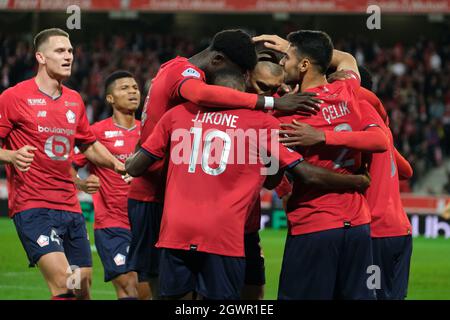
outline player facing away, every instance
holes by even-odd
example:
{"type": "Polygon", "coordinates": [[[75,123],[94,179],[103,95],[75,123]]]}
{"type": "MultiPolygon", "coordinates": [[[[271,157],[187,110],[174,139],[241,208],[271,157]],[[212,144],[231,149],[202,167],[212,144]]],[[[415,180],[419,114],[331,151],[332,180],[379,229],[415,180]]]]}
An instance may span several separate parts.
{"type": "MultiPolygon", "coordinates": [[[[131,236],[127,207],[127,200],[129,185],[120,175],[108,168],[98,167],[89,162],[83,154],[74,154],[74,166],[80,168],[89,165],[90,176],[86,179],[75,179],[78,189],[91,193],[90,188],[94,187],[93,191],[97,191],[94,184],[96,179],[99,183],[98,192],[92,193],[95,215],[94,232],[96,248],[104,268],[104,282],[111,281],[116,291],[117,299],[134,299],[138,298],[137,285],[137,276],[135,272],[128,272],[126,265],[131,236]]],[[[91,129],[96,138],[100,142],[118,159],[123,162],[132,154],[139,139],[140,123],[135,118],[135,113],[140,103],[140,93],[138,85],[132,74],[126,71],[116,71],[108,76],[105,81],[105,89],[106,101],[113,111],[112,117],[103,120],[92,125],[91,129]]]]}
{"type": "MultiPolygon", "coordinates": [[[[160,161],[168,155],[168,170],[161,231],[157,246],[163,248],[160,269],[160,292],[163,297],[174,298],[187,297],[189,293],[194,292],[207,299],[239,299],[244,282],[245,266],[244,232],[246,220],[253,207],[266,178],[262,170],[267,168],[258,160],[266,154],[271,159],[270,165],[275,171],[287,169],[308,184],[316,184],[326,189],[334,188],[363,190],[368,182],[367,176],[341,175],[303,162],[299,154],[287,149],[278,143],[279,121],[266,113],[245,109],[205,108],[188,102],[170,110],[161,118],[152,134],[142,145],[140,150],[126,161],[127,172],[133,176],[142,175],[152,163],[160,161]]],[[[231,70],[230,74],[223,71],[216,73],[215,83],[244,89],[244,80],[241,73],[231,70]]]]}
{"type": "MultiPolygon", "coordinates": [[[[371,185],[367,191],[366,196],[372,216],[371,229],[374,265],[379,267],[381,279],[380,287],[376,290],[377,299],[382,300],[390,299],[401,300],[405,298],[407,293],[412,246],[411,225],[402,206],[399,188],[399,179],[404,178],[410,178],[412,174],[412,169],[408,162],[400,154],[395,148],[392,134],[387,124],[388,120],[381,102],[374,94],[365,88],[371,88],[370,81],[363,81],[371,78],[364,68],[359,68],[362,80],[361,87],[358,92],[358,96],[363,117],[369,117],[372,110],[381,110],[380,115],[376,115],[374,122],[388,140],[387,149],[383,152],[367,154],[366,159],[372,179],[371,185]],[[369,109],[363,110],[364,106],[369,109]]],[[[322,144],[333,146],[337,145],[362,151],[370,151],[371,138],[366,131],[343,132],[323,131],[302,125],[295,128],[295,134],[287,145],[294,146],[308,146],[322,144]]],[[[344,79],[348,76],[336,73],[328,77],[334,80],[339,79],[344,79]]],[[[371,128],[364,128],[365,131],[371,128]]]]}
{"type": "Polygon", "coordinates": [[[0,151],[0,161],[6,165],[9,195],[9,216],[13,219],[20,239],[28,257],[31,266],[38,265],[54,299],[90,298],[91,268],[92,264],[91,251],[85,223],[78,200],[75,186],[70,174],[71,162],[70,153],[76,145],[92,163],[125,174],[123,164],[111,155],[101,143],[97,142],[90,130],[83,101],[78,93],[62,85],[62,81],[70,77],[73,58],[73,49],[67,33],[59,29],[48,29],[40,32],[34,39],[35,55],[39,65],[37,75],[6,90],[0,97],[0,137],[3,142],[3,147],[0,151]],[[71,267],[79,269],[72,275],[71,267]]]}
{"type": "MultiPolygon", "coordinates": [[[[335,193],[303,188],[296,178],[287,207],[288,231],[280,278],[278,299],[375,299],[375,291],[367,285],[367,270],[372,264],[372,248],[369,225],[370,221],[370,213],[366,200],[362,194],[353,192],[335,193]]],[[[291,123],[294,119],[324,130],[337,131],[351,131],[360,127],[361,119],[356,92],[359,88],[359,75],[355,59],[350,55],[333,49],[332,41],[325,32],[304,30],[288,34],[288,41],[275,36],[262,36],[255,39],[266,41],[268,46],[286,53],[281,62],[286,72],[286,81],[290,84],[300,84],[302,91],[316,92],[322,101],[320,113],[309,118],[293,116],[280,116],[280,122],[291,123]],[[351,79],[328,84],[325,73],[330,65],[340,70],[353,70],[351,79]]],[[[306,159],[314,164],[342,173],[354,173],[360,168],[361,153],[339,147],[331,148],[320,145],[299,149],[306,159]]]]}
{"type": "MultiPolygon", "coordinates": [[[[145,141],[153,131],[158,121],[168,110],[181,103],[188,101],[213,108],[227,108],[268,109],[297,110],[301,112],[314,113],[317,101],[309,94],[293,95],[281,98],[265,97],[220,86],[211,85],[211,80],[214,73],[225,68],[230,68],[243,74],[252,70],[256,63],[256,54],[254,44],[246,33],[240,30],[226,30],[216,34],[209,47],[189,59],[182,57],[177,57],[163,64],[152,82],[144,107],[141,122],[141,141],[145,141]]],[[[152,281],[157,278],[159,261],[159,250],[154,247],[159,235],[162,207],[164,197],[165,164],[161,161],[152,166],[143,176],[133,180],[130,187],[128,208],[132,234],[128,263],[129,270],[137,271],[139,282],[153,282],[151,286],[154,292],[157,281],[152,281]]]]}

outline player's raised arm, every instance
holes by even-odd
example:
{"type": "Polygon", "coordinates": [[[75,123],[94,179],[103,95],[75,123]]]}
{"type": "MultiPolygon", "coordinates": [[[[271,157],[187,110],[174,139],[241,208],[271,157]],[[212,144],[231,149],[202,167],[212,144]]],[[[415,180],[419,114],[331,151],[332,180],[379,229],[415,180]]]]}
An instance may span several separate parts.
{"type": "Polygon", "coordinates": [[[360,75],[356,59],[350,54],[346,52],[341,51],[334,49],[333,52],[332,59],[330,65],[330,67],[335,67],[337,71],[342,70],[346,70],[353,71],[360,79],[360,75]]]}
{"type": "Polygon", "coordinates": [[[313,98],[318,94],[309,92],[294,94],[276,98],[256,95],[256,94],[241,92],[233,89],[220,86],[209,85],[202,81],[195,79],[190,79],[182,84],[180,88],[180,95],[187,100],[199,105],[210,107],[227,108],[245,108],[262,110],[265,109],[274,109],[282,111],[296,111],[309,114],[316,114],[320,108],[319,106],[320,100],[313,98]]]}

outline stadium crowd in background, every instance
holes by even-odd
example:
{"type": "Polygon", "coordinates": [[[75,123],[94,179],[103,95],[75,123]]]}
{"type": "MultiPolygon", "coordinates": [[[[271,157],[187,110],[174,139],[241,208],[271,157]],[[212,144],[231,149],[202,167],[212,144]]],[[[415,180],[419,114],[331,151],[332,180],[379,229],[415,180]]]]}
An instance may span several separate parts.
{"type": "MultiPolygon", "coordinates": [[[[415,182],[425,174],[427,170],[440,165],[445,155],[450,155],[450,62],[450,45],[446,43],[437,43],[423,39],[412,45],[406,45],[399,42],[394,46],[384,47],[365,39],[351,38],[334,41],[337,49],[353,53],[360,65],[364,65],[373,73],[373,90],[382,100],[389,114],[391,127],[397,147],[413,166],[415,174],[412,180],[402,186],[402,191],[409,192],[415,182]]],[[[188,37],[144,33],[132,35],[115,36],[99,34],[93,41],[79,43],[75,49],[75,56],[72,76],[66,84],[81,93],[86,105],[88,118],[91,123],[109,117],[111,112],[102,99],[104,78],[114,70],[125,69],[133,73],[143,92],[146,93],[149,85],[146,81],[154,76],[162,63],[178,55],[191,56],[203,47],[198,47],[188,37]]],[[[6,36],[0,33],[0,93],[7,88],[33,76],[35,67],[33,49],[29,35],[6,36]]],[[[2,170],[1,177],[5,176],[2,170]]]]}

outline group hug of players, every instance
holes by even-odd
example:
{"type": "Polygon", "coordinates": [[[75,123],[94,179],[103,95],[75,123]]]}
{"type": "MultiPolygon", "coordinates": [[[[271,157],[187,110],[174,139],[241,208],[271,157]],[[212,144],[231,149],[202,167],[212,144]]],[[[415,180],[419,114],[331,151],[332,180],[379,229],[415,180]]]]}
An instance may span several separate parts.
{"type": "Polygon", "coordinates": [[[290,33],[286,40],[272,34],[252,38],[242,30],[225,30],[216,34],[208,48],[190,58],[177,57],[163,64],[152,81],[143,109],[141,121],[134,119],[141,100],[140,90],[132,74],[126,71],[114,71],[105,81],[105,100],[114,113],[111,117],[89,126],[83,101],[78,93],[61,84],[71,75],[73,49],[67,33],[59,29],[46,29],[33,39],[38,69],[36,76],[4,91],[0,97],[0,159],[7,169],[9,214],[13,220],[31,266],[38,265],[54,299],[90,299],[92,256],[85,223],[77,196],[77,189],[92,194],[95,213],[94,235],[96,248],[104,268],[104,279],[114,285],[118,299],[263,299],[265,279],[264,261],[258,233],[261,214],[259,194],[262,187],[276,190],[285,205],[288,227],[278,291],[278,299],[402,299],[406,297],[412,248],[411,226],[401,204],[398,180],[412,177],[411,166],[395,149],[387,115],[381,102],[371,90],[370,73],[358,67],[353,55],[333,49],[332,39],[324,32],[304,30],[290,33]],[[76,171],[87,164],[90,176],[81,179],[76,171]],[[235,161],[240,150],[248,150],[245,161],[235,161]],[[378,270],[376,281],[369,281],[373,270],[378,270]],[[250,133],[239,140],[239,132],[250,133]],[[260,161],[246,161],[255,155],[260,161]]]}

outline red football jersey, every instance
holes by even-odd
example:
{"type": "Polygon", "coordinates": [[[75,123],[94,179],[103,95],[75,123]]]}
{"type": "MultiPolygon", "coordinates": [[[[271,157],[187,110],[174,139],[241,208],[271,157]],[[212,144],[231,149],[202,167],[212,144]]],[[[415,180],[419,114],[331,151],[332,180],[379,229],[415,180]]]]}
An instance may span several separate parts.
{"type": "MultiPolygon", "coordinates": [[[[151,86],[145,101],[141,122],[141,142],[145,141],[151,134],[156,124],[166,111],[175,106],[185,101],[180,95],[179,90],[180,86],[185,80],[193,78],[205,81],[205,76],[203,71],[189,62],[187,58],[181,57],[177,57],[162,65],[156,76],[152,79],[151,86]]],[[[164,177],[165,179],[164,160],[155,164],[141,177],[133,179],[129,192],[129,198],[141,201],[152,202],[162,202],[164,195],[164,177]]]]}
{"type": "Polygon", "coordinates": [[[261,198],[258,194],[256,201],[253,206],[247,219],[245,225],[245,234],[248,234],[253,233],[259,231],[261,223],[261,198]]]}
{"type": "MultiPolygon", "coordinates": [[[[362,194],[355,192],[330,193],[302,186],[300,181],[294,180],[292,195],[288,202],[287,211],[289,234],[296,235],[343,227],[347,225],[355,226],[370,223],[370,212],[365,198],[362,194]]],[[[291,123],[293,119],[306,123],[321,130],[350,131],[354,129],[358,130],[362,123],[355,92],[359,87],[359,81],[356,76],[352,79],[338,81],[325,85],[306,90],[318,93],[317,98],[325,101],[320,107],[320,111],[316,116],[304,117],[296,115],[278,117],[282,123],[291,123]]],[[[352,174],[359,168],[361,160],[361,153],[343,148],[318,145],[306,148],[299,148],[300,152],[309,163],[345,174],[352,174]]]]}
{"type": "Polygon", "coordinates": [[[366,197],[371,213],[372,220],[370,228],[372,237],[385,237],[402,236],[411,234],[411,225],[407,216],[403,208],[400,196],[399,181],[397,170],[397,166],[394,155],[394,144],[393,137],[391,132],[382,119],[368,103],[364,100],[360,100],[361,113],[364,115],[364,121],[374,123],[382,129],[389,138],[389,147],[386,152],[378,153],[374,153],[370,155],[370,167],[369,171],[371,178],[371,183],[366,193],[366,197]]]}
{"type": "Polygon", "coordinates": [[[4,92],[0,97],[0,136],[4,141],[5,149],[16,150],[26,145],[37,147],[32,165],[28,172],[20,172],[11,165],[7,165],[9,214],[11,218],[15,213],[34,208],[47,208],[81,213],[80,207],[75,186],[70,173],[71,160],[70,154],[75,145],[89,144],[95,142],[95,137],[90,130],[83,101],[79,94],[75,91],[63,86],[61,96],[54,100],[39,90],[34,78],[22,82],[4,92]]]}
{"type": "Polygon", "coordinates": [[[262,174],[268,169],[260,162],[261,157],[267,159],[263,154],[269,154],[280,161],[272,159],[270,172],[276,173],[278,169],[295,164],[303,158],[297,153],[289,150],[278,143],[279,122],[273,117],[262,112],[243,109],[225,110],[202,108],[190,103],[186,103],[167,112],[157,125],[150,137],[141,147],[155,157],[162,158],[168,153],[170,157],[168,168],[162,223],[157,247],[199,251],[228,256],[244,257],[244,227],[246,220],[256,201],[266,176],[262,174]]]}
{"type": "MultiPolygon", "coordinates": [[[[92,195],[95,213],[95,218],[94,229],[111,228],[116,227],[130,229],[128,214],[127,201],[129,186],[122,178],[120,174],[109,168],[98,167],[89,162],[80,152],[74,156],[74,164],[79,167],[82,167],[89,163],[89,172],[99,177],[100,181],[100,186],[99,191],[92,195]]],[[[117,159],[123,162],[134,153],[136,145],[139,139],[140,122],[136,120],[135,126],[129,129],[120,126],[114,122],[111,117],[91,125],[91,129],[98,141],[102,143],[117,159]]]]}

